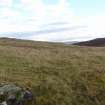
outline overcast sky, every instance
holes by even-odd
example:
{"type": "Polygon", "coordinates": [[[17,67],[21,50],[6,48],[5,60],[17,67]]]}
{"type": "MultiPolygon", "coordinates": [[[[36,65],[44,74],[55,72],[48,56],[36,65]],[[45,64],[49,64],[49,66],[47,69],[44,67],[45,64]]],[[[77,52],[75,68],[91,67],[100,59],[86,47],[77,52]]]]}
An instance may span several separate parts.
{"type": "Polygon", "coordinates": [[[85,40],[98,37],[105,37],[105,0],[0,0],[0,36],[3,37],[11,37],[28,39],[44,41],[61,41],[80,40],[85,40]]]}

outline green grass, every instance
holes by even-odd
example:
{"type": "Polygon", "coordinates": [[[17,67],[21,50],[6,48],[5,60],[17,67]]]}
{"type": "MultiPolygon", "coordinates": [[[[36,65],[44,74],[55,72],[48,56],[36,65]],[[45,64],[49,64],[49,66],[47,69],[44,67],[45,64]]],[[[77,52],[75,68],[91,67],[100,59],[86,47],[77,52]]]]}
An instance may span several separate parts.
{"type": "Polygon", "coordinates": [[[71,46],[58,43],[36,42],[30,41],[26,41],[11,39],[7,39],[3,38],[1,39],[0,40],[0,82],[8,82],[17,84],[24,87],[29,87],[33,92],[35,96],[36,105],[105,105],[105,48],[103,47],[98,48],[96,47],[87,47],[71,46]]]}

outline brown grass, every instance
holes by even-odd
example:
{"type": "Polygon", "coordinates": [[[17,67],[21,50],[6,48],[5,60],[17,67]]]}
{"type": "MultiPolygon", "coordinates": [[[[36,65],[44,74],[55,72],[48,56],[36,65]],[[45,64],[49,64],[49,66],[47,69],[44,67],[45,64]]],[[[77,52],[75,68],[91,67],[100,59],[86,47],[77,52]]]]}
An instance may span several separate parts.
{"type": "Polygon", "coordinates": [[[36,105],[105,105],[105,48],[103,47],[98,48],[96,47],[85,47],[71,46],[58,43],[58,44],[44,42],[40,42],[24,41],[12,39],[1,39],[0,42],[0,81],[3,82],[11,82],[19,85],[24,87],[28,87],[31,88],[35,95],[36,99],[36,105]]]}

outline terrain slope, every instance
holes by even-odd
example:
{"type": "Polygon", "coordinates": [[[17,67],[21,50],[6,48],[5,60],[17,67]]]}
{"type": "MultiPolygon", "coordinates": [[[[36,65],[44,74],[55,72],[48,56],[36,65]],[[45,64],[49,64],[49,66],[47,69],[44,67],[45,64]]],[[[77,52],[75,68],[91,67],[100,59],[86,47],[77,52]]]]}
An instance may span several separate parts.
{"type": "Polygon", "coordinates": [[[23,87],[27,87],[31,89],[35,95],[36,103],[36,105],[105,105],[105,47],[85,47],[74,45],[69,45],[57,43],[39,42],[30,41],[5,38],[1,38],[0,41],[0,82],[17,84],[23,87]]]}

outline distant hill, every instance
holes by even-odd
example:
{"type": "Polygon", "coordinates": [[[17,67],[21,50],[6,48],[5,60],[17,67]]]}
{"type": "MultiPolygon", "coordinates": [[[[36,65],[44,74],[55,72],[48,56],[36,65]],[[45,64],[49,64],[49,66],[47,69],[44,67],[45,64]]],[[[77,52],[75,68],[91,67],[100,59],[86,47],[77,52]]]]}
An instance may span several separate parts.
{"type": "Polygon", "coordinates": [[[67,41],[62,43],[67,44],[73,45],[72,44],[78,43],[78,41],[67,41]]]}
{"type": "MultiPolygon", "coordinates": [[[[21,87],[27,87],[32,90],[36,103],[32,105],[105,105],[105,47],[85,47],[70,45],[69,44],[57,43],[44,42],[34,41],[24,40],[5,38],[0,38],[0,83],[13,83],[20,86],[21,87]]],[[[0,98],[0,102],[1,100],[3,98],[0,98]]]]}
{"type": "Polygon", "coordinates": [[[98,38],[96,39],[83,42],[75,43],[74,45],[87,46],[102,47],[105,47],[105,38],[98,38]]]}

